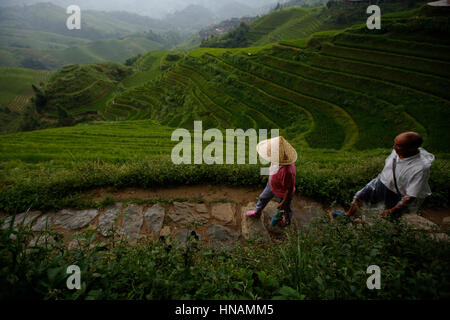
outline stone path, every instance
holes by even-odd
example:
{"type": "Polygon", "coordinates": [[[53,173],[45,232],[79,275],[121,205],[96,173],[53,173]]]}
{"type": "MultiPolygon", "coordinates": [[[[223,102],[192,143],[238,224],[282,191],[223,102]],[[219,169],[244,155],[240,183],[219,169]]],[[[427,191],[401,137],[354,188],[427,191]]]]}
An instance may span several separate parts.
{"type": "MultiPolygon", "coordinates": [[[[270,227],[270,221],[277,211],[277,202],[271,201],[259,219],[245,217],[245,213],[255,207],[255,202],[246,202],[242,203],[224,202],[195,203],[189,202],[174,202],[170,205],[163,203],[148,205],[125,204],[118,202],[102,210],[93,209],[81,210],[64,209],[58,212],[31,212],[18,214],[14,223],[15,228],[21,223],[31,225],[34,232],[38,232],[50,227],[64,234],[64,241],[70,245],[71,236],[82,232],[89,227],[97,228],[98,238],[106,238],[111,236],[113,229],[119,235],[125,237],[130,243],[134,243],[140,239],[158,240],[162,236],[177,240],[180,245],[184,245],[194,229],[201,242],[206,242],[216,247],[230,248],[238,241],[243,240],[271,242],[283,233],[282,227],[270,227]]],[[[314,220],[328,214],[319,203],[301,198],[293,200],[293,218],[291,228],[304,229],[314,220]]],[[[414,214],[405,216],[404,220],[421,229],[431,229],[438,226],[432,222],[420,216],[414,214]]],[[[10,217],[5,220],[2,228],[8,228],[10,221],[10,217]]],[[[447,238],[445,234],[441,233],[436,236],[443,239],[447,238]]]]}

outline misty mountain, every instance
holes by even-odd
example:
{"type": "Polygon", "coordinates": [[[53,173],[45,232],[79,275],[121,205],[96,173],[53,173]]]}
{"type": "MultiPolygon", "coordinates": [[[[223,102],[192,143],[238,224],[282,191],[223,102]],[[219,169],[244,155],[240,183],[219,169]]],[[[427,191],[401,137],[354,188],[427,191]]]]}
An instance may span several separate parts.
{"type": "Polygon", "coordinates": [[[244,16],[254,15],[255,13],[255,9],[245,4],[244,4],[237,2],[231,2],[225,4],[217,10],[216,11],[216,15],[223,20],[227,19],[231,17],[234,18],[238,18],[244,16]]]}
{"type": "MultiPolygon", "coordinates": [[[[147,16],[161,19],[178,11],[182,11],[191,5],[201,6],[211,11],[217,16],[223,19],[261,13],[278,2],[285,2],[286,0],[281,1],[273,0],[163,0],[98,0],[94,1],[88,0],[77,0],[76,3],[72,0],[51,0],[50,2],[54,4],[65,8],[72,4],[78,4],[82,10],[91,10],[111,12],[112,11],[125,11],[147,16]],[[254,10],[249,12],[249,7],[254,10]]],[[[45,0],[0,0],[0,6],[21,6],[45,2],[45,0]]]]}
{"type": "Polygon", "coordinates": [[[66,21],[68,17],[64,8],[55,5],[51,3],[41,3],[32,5],[8,7],[0,9],[0,28],[10,28],[26,30],[42,31],[72,37],[94,40],[122,37],[133,33],[147,31],[150,29],[161,31],[171,29],[171,26],[162,21],[139,15],[125,12],[104,12],[87,10],[82,12],[81,30],[68,30],[66,26],[66,21]]]}

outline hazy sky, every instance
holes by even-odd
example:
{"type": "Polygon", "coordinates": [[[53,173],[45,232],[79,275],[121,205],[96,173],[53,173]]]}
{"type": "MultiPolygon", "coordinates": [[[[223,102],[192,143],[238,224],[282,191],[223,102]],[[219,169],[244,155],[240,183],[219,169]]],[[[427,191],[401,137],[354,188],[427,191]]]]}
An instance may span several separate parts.
{"type": "Polygon", "coordinates": [[[187,5],[194,4],[201,5],[215,11],[220,10],[221,7],[231,3],[238,3],[248,7],[257,8],[264,7],[270,4],[275,4],[278,2],[285,2],[281,0],[94,0],[96,1],[88,0],[0,0],[0,4],[5,5],[13,5],[28,4],[40,2],[50,2],[65,7],[72,4],[81,6],[81,8],[106,11],[124,10],[143,14],[144,15],[161,18],[166,14],[175,12],[175,11],[184,9],[187,5]]]}

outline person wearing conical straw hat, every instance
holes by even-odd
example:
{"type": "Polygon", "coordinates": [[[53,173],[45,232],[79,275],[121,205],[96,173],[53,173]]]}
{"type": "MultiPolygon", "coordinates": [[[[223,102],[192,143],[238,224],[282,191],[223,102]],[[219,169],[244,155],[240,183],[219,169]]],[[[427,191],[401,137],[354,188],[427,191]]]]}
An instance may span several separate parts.
{"type": "Polygon", "coordinates": [[[257,146],[257,151],[260,156],[266,160],[271,162],[271,166],[269,170],[269,177],[268,182],[264,190],[260,195],[255,210],[247,211],[246,217],[259,218],[263,210],[271,199],[274,198],[279,202],[278,209],[282,210],[286,213],[282,218],[283,225],[289,225],[292,215],[291,203],[295,190],[296,169],[295,164],[298,156],[296,150],[288,143],[284,137],[281,136],[262,141],[257,146]]]}

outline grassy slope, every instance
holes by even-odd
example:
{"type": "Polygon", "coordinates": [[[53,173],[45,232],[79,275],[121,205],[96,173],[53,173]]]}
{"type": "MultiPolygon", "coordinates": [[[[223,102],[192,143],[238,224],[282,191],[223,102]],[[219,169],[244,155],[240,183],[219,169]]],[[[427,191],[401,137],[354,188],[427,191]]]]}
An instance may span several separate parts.
{"type": "Polygon", "coordinates": [[[162,73],[161,67],[164,63],[164,59],[170,51],[164,50],[154,50],[141,56],[135,64],[134,63],[135,72],[131,75],[122,81],[122,84],[127,87],[133,87],[155,79],[162,73]]]}
{"type": "Polygon", "coordinates": [[[10,106],[14,99],[20,96],[25,96],[29,98],[33,93],[31,86],[32,84],[39,85],[40,81],[45,81],[50,73],[46,71],[41,71],[22,68],[4,67],[0,67],[0,107],[10,106]]]}
{"type": "Polygon", "coordinates": [[[16,130],[17,122],[20,116],[20,113],[23,111],[33,95],[32,84],[39,86],[40,82],[45,82],[50,75],[50,73],[46,71],[41,71],[22,68],[4,67],[0,67],[0,134],[8,132],[15,132],[12,130],[16,130]]]}
{"type": "MultiPolygon", "coordinates": [[[[98,123],[0,136],[0,179],[2,187],[0,191],[0,211],[14,212],[26,210],[31,205],[33,209],[50,210],[62,208],[69,206],[82,208],[87,204],[79,198],[78,193],[94,188],[111,187],[119,189],[128,187],[143,188],[165,187],[196,184],[213,184],[262,187],[265,181],[259,174],[259,166],[245,165],[213,165],[173,166],[170,161],[170,155],[175,142],[169,140],[174,128],[163,126],[152,120],[144,121],[127,121],[107,123],[98,123]]],[[[379,149],[362,152],[347,152],[327,150],[313,150],[294,144],[299,153],[297,164],[297,187],[300,194],[315,198],[329,204],[334,201],[344,204],[351,200],[352,195],[379,172],[383,165],[385,157],[389,154],[390,149],[379,149]]],[[[450,158],[449,154],[437,154],[437,159],[431,172],[431,185],[433,194],[428,203],[441,206],[447,204],[448,184],[449,174],[447,169],[450,158]]]]}
{"type": "Polygon", "coordinates": [[[174,144],[170,140],[171,128],[159,125],[152,120],[132,122],[115,122],[102,124],[82,125],[54,129],[50,129],[0,136],[2,149],[1,161],[10,161],[19,160],[25,162],[36,163],[50,161],[57,163],[68,163],[72,161],[80,161],[101,159],[106,160],[127,160],[131,157],[148,156],[152,158],[157,158],[162,154],[168,154],[174,144]]]}
{"type": "Polygon", "coordinates": [[[55,49],[64,49],[70,46],[81,45],[89,43],[90,40],[79,38],[66,36],[47,32],[32,30],[26,30],[7,28],[2,28],[0,31],[0,42],[3,47],[33,48],[38,50],[55,49]]]}
{"type": "Polygon", "coordinates": [[[255,21],[250,24],[250,32],[249,37],[251,45],[261,45],[281,41],[306,37],[315,32],[324,30],[328,28],[324,20],[319,17],[321,12],[326,9],[323,7],[310,8],[312,9],[302,8],[294,8],[278,11],[265,16],[255,21]]]}
{"type": "Polygon", "coordinates": [[[153,41],[141,36],[130,36],[121,40],[116,39],[96,41],[86,45],[73,47],[68,48],[62,51],[56,52],[54,54],[56,58],[66,64],[72,64],[98,62],[107,61],[123,63],[129,58],[138,54],[142,54],[149,51],[161,49],[163,45],[157,42],[153,41]]]}

